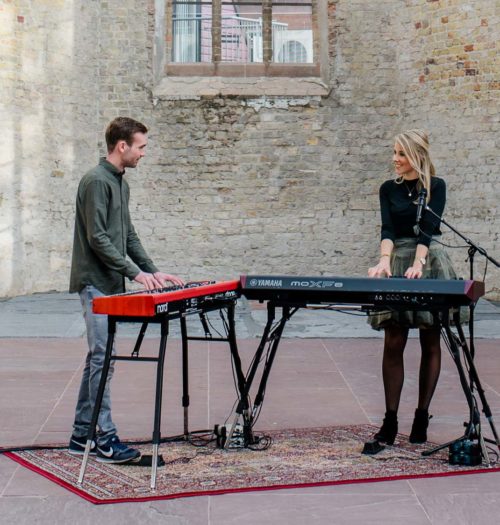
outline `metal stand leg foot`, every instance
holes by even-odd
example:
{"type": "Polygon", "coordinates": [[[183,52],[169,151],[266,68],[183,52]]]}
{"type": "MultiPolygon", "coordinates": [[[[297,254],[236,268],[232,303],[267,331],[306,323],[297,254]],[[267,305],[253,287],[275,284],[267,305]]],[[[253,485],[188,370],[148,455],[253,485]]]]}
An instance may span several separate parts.
{"type": "Polygon", "coordinates": [[[156,482],[157,474],[158,458],[159,454],[158,453],[159,449],[159,445],[157,444],[153,444],[152,465],[151,480],[150,487],[152,490],[156,490],[156,482]]]}
{"type": "Polygon", "coordinates": [[[93,440],[91,439],[87,440],[86,444],[83,458],[79,474],[78,480],[78,484],[82,484],[83,482],[84,477],[88,460],[93,440]]]}

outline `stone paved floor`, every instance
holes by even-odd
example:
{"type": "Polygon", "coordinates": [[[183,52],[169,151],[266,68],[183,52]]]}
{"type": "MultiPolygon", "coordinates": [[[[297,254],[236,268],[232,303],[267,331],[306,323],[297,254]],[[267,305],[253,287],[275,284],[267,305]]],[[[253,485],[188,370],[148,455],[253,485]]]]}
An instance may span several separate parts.
{"type": "MultiPolygon", "coordinates": [[[[239,494],[142,503],[95,506],[0,455],[0,524],[39,524],[133,523],[204,524],[393,524],[495,524],[500,522],[500,473],[239,494]]],[[[0,446],[68,441],[86,345],[76,300],[65,294],[42,294],[0,303],[0,446]]],[[[380,423],[383,413],[383,397],[380,373],[381,341],[375,332],[365,333],[364,319],[337,320],[334,313],[330,324],[323,314],[304,312],[290,323],[276,359],[257,429],[305,427],[349,423],[380,423]],[[316,326],[321,337],[311,337],[316,326]]],[[[224,343],[195,342],[190,349],[191,396],[190,429],[208,428],[227,419],[235,398],[228,352],[224,343]]],[[[113,414],[122,438],[149,437],[152,429],[154,365],[119,362],[113,381],[113,414]]],[[[443,351],[443,370],[433,403],[429,438],[439,444],[462,435],[462,423],[467,417],[467,407],[452,359],[443,351]]],[[[500,337],[498,307],[485,302],[478,313],[478,324],[482,322],[483,334],[476,341],[476,365],[495,421],[500,427],[500,337]]],[[[175,336],[169,345],[166,365],[162,435],[176,434],[182,430],[180,366],[180,342],[175,336]]],[[[406,353],[406,379],[400,411],[400,432],[409,433],[417,392],[418,342],[411,338],[406,353]]],[[[246,305],[238,314],[238,333],[244,335],[239,343],[244,362],[248,363],[258,341],[253,337],[260,329],[262,309],[246,305]]],[[[134,329],[129,326],[119,332],[119,348],[125,352],[133,343],[134,329]]],[[[144,343],[144,353],[154,353],[158,343],[153,333],[144,343]]],[[[489,425],[483,421],[483,434],[491,436],[489,425]]]]}

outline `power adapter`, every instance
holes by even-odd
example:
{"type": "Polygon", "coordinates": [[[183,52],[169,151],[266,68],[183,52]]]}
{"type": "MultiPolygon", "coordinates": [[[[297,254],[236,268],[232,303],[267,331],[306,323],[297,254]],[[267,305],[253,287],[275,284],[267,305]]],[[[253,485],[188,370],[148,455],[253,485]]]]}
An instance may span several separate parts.
{"type": "Polygon", "coordinates": [[[482,453],[479,444],[467,439],[452,443],[449,447],[449,463],[453,465],[472,466],[480,465],[482,462],[482,453]]]}

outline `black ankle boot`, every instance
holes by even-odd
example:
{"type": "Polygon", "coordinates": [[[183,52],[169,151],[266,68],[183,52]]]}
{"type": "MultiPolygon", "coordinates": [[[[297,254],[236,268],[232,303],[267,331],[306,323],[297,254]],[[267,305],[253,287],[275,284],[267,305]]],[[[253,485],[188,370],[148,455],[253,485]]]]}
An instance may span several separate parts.
{"type": "Polygon", "coordinates": [[[428,410],[422,409],[416,409],[413,423],[409,439],[409,442],[417,444],[420,443],[425,443],[427,440],[427,431],[429,420],[432,416],[429,417],[428,410]]]}
{"type": "Polygon", "coordinates": [[[386,411],[382,426],[379,431],[375,434],[374,439],[380,442],[386,443],[388,445],[392,445],[398,432],[398,424],[397,415],[396,411],[389,410],[386,411]]]}

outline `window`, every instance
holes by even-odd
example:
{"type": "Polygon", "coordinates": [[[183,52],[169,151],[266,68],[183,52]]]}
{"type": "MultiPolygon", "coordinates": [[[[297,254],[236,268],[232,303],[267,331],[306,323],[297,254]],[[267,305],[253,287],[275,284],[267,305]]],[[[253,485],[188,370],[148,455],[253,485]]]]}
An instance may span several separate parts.
{"type": "Polygon", "coordinates": [[[331,88],[329,49],[332,41],[333,21],[328,14],[335,12],[327,0],[154,0],[153,70],[155,82],[153,93],[154,100],[198,99],[202,97],[226,96],[257,97],[263,96],[280,97],[327,96],[331,88]]]}
{"type": "Polygon", "coordinates": [[[307,77],[320,75],[319,58],[318,4],[327,4],[322,0],[178,0],[167,0],[165,16],[166,47],[165,52],[165,71],[168,76],[216,75],[225,76],[298,76],[307,77]]]}

